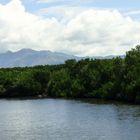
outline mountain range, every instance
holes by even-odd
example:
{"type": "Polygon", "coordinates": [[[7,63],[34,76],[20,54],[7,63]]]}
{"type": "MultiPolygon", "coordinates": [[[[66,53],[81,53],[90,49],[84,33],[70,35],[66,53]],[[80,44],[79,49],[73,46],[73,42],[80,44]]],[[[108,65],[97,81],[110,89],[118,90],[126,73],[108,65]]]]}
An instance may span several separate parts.
{"type": "MultiPolygon", "coordinates": [[[[46,65],[63,64],[66,60],[70,59],[74,59],[79,60],[87,57],[78,57],[73,55],[63,54],[65,53],[53,52],[44,50],[42,51],[38,51],[30,49],[22,49],[16,52],[9,51],[0,54],[0,66],[1,68],[14,67],[22,67],[29,66],[42,65],[46,65]]],[[[93,58],[102,59],[106,58],[107,59],[113,58],[115,56],[109,56],[103,57],[97,56],[99,57],[91,57],[93,58]]],[[[121,57],[123,57],[122,55],[121,57]]]]}

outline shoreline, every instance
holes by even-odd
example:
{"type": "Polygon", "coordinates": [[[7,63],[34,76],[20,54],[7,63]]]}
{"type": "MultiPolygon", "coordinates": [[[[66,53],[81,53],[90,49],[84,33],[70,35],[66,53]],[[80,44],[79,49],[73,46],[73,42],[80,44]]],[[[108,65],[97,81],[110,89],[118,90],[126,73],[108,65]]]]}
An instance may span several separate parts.
{"type": "Polygon", "coordinates": [[[111,104],[118,105],[116,104],[121,105],[121,104],[124,105],[140,105],[139,103],[134,103],[125,101],[115,100],[104,99],[94,98],[81,98],[65,97],[59,97],[55,98],[53,97],[43,96],[37,95],[39,96],[33,96],[17,97],[6,97],[0,98],[0,100],[5,100],[10,101],[14,100],[12,101],[16,100],[14,101],[19,100],[19,101],[22,100],[32,100],[47,99],[58,99],[69,100],[73,100],[82,101],[87,103],[96,104],[111,104]]]}

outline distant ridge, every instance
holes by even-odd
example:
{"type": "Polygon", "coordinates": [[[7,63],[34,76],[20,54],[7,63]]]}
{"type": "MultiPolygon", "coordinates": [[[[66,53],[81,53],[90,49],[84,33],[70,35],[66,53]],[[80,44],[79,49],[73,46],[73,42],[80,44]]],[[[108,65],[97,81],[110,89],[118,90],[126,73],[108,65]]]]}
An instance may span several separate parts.
{"type": "Polygon", "coordinates": [[[30,49],[22,49],[16,52],[6,51],[8,52],[2,53],[0,55],[0,67],[6,68],[9,67],[22,67],[29,66],[42,65],[46,65],[61,64],[65,62],[66,60],[70,59],[74,59],[79,60],[80,58],[75,56],[62,53],[56,52],[46,51],[42,50],[44,51],[37,51],[30,49]]]}
{"type": "MultiPolygon", "coordinates": [[[[78,57],[73,55],[69,55],[64,53],[57,52],[45,51],[47,50],[38,51],[26,48],[24,49],[22,49],[16,52],[9,51],[0,54],[0,66],[1,68],[16,67],[34,66],[37,65],[46,65],[63,64],[66,60],[70,59],[74,59],[78,60],[86,58],[101,59],[110,59],[117,56],[109,55],[111,56],[101,57],[103,56],[90,57],[78,57]]],[[[123,58],[126,56],[119,56],[123,58]]]]}

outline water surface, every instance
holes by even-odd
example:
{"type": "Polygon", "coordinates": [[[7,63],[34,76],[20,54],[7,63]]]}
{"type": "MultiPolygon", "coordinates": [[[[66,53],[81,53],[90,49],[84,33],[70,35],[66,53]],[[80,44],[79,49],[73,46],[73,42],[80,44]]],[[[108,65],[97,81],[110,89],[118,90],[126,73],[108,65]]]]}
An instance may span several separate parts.
{"type": "Polygon", "coordinates": [[[55,99],[41,99],[39,100],[0,100],[0,140],[140,140],[140,106],[119,104],[114,104],[108,103],[110,104],[98,103],[94,102],[90,103],[86,102],[73,100],[55,99]]]}

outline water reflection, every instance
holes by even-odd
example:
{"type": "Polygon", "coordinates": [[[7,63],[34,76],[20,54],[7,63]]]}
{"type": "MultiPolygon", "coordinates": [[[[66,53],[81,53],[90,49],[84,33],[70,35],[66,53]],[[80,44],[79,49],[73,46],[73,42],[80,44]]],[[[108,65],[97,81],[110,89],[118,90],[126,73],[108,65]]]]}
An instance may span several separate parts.
{"type": "Polygon", "coordinates": [[[51,99],[46,99],[42,100],[32,100],[12,101],[0,100],[0,139],[9,140],[13,139],[13,140],[17,139],[24,140],[39,140],[37,139],[46,140],[104,140],[139,140],[140,136],[139,129],[140,131],[140,106],[128,105],[121,104],[103,103],[104,102],[98,103],[93,101],[87,102],[73,100],[51,99]]]}

